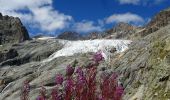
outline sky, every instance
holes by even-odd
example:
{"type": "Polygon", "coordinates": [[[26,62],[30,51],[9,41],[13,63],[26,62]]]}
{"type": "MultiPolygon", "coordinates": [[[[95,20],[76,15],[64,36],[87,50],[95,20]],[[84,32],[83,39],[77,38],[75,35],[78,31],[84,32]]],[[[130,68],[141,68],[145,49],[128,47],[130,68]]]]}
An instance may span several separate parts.
{"type": "Polygon", "coordinates": [[[131,24],[138,26],[142,26],[148,23],[154,15],[158,13],[159,11],[164,9],[168,7],[170,7],[170,0],[0,0],[0,11],[3,15],[7,15],[17,17],[19,17],[31,36],[40,35],[38,34],[49,35],[57,35],[65,31],[73,31],[81,33],[87,33],[95,31],[103,31],[113,27],[115,25],[120,22],[123,22],[131,24]]]}

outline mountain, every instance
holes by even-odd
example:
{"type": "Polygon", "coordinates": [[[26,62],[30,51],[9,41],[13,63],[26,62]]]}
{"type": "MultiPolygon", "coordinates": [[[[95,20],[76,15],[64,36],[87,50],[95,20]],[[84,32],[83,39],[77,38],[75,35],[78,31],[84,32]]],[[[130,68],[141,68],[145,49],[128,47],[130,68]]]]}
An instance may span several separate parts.
{"type": "Polygon", "coordinates": [[[138,31],[142,30],[142,27],[139,27],[131,25],[130,24],[121,22],[122,23],[119,23],[111,29],[107,30],[106,32],[105,30],[105,37],[104,35],[105,38],[120,39],[130,39],[132,40],[136,37],[132,36],[138,32],[138,31]]]}
{"type": "MultiPolygon", "coordinates": [[[[21,42],[13,44],[5,48],[1,48],[0,57],[0,100],[20,100],[20,92],[22,85],[25,80],[28,80],[30,85],[30,100],[34,100],[37,96],[42,85],[47,89],[47,95],[51,94],[50,93],[51,89],[55,87],[55,82],[54,78],[57,73],[66,74],[65,69],[68,64],[72,65],[75,62],[77,62],[77,66],[85,67],[90,64],[94,52],[101,50],[105,60],[100,63],[97,67],[99,73],[104,72],[114,72],[118,74],[119,82],[125,89],[123,100],[169,100],[170,96],[170,72],[169,74],[170,68],[170,25],[169,20],[170,14],[169,9],[166,9],[157,14],[146,26],[142,27],[136,27],[125,23],[121,23],[117,25],[110,30],[103,32],[102,35],[97,35],[97,32],[91,33],[88,38],[82,40],[78,33],[71,33],[74,36],[69,37],[71,32],[62,33],[58,38],[39,36],[31,40],[25,41],[26,39],[21,42]],[[131,39],[129,40],[123,40],[125,39],[131,39]]],[[[2,45],[9,45],[8,43],[2,45]]]]}
{"type": "Polygon", "coordinates": [[[113,59],[112,64],[111,63],[113,70],[114,70],[118,72],[121,77],[120,80],[122,81],[123,85],[126,89],[125,88],[126,93],[124,97],[125,100],[167,100],[170,96],[170,89],[169,85],[170,83],[169,79],[170,73],[169,74],[170,66],[170,25],[167,26],[162,28],[155,32],[150,34],[143,38],[137,41],[132,43],[132,44],[126,52],[117,59],[113,59]]]}
{"type": "Polygon", "coordinates": [[[169,8],[161,11],[157,14],[155,14],[157,15],[153,17],[149,23],[145,26],[144,30],[139,33],[141,37],[143,37],[158,30],[162,27],[164,27],[170,24],[170,9],[169,8]]]}
{"type": "Polygon", "coordinates": [[[26,29],[21,22],[19,18],[10,17],[6,15],[7,16],[3,16],[0,12],[0,45],[6,44],[10,44],[13,43],[11,44],[22,42],[26,40],[29,40],[30,39],[28,33],[26,29]]]}
{"type": "Polygon", "coordinates": [[[96,39],[102,38],[111,39],[124,39],[137,40],[143,37],[160,29],[160,28],[165,26],[169,24],[170,22],[170,17],[169,12],[170,14],[170,9],[165,9],[152,18],[152,20],[146,25],[142,27],[140,27],[128,24],[128,23],[121,22],[114,26],[114,27],[103,32],[92,32],[88,33],[84,36],[81,35],[81,34],[74,32],[67,32],[61,33],[58,37],[59,39],[74,40],[79,40],[96,39]]]}
{"type": "Polygon", "coordinates": [[[170,14],[169,10],[163,10],[155,16],[152,20],[145,28],[146,28],[144,32],[148,33],[146,34],[142,34],[143,38],[140,39],[132,43],[132,44],[126,52],[117,59],[114,59],[112,63],[113,69],[119,73],[121,77],[120,80],[122,80],[123,85],[126,89],[125,88],[126,93],[124,97],[125,100],[166,100],[170,98],[170,86],[169,88],[170,80],[169,81],[170,73],[169,74],[170,67],[170,32],[170,19],[170,14]]]}
{"type": "Polygon", "coordinates": [[[67,31],[69,32],[64,32],[58,35],[58,39],[73,40],[81,40],[96,39],[103,39],[101,38],[110,39],[130,39],[132,40],[137,38],[134,35],[139,31],[143,30],[143,28],[141,27],[134,26],[127,23],[120,22],[122,23],[118,23],[117,25],[110,29],[103,32],[98,32],[96,31],[87,33],[84,35],[78,34],[80,33],[75,32],[67,31]]]}
{"type": "Polygon", "coordinates": [[[72,40],[78,40],[82,39],[82,35],[76,32],[66,31],[68,32],[64,32],[58,35],[58,39],[72,40]]]}
{"type": "Polygon", "coordinates": [[[58,35],[58,39],[73,40],[81,40],[96,39],[103,39],[101,38],[105,39],[103,38],[108,39],[127,39],[134,40],[139,39],[136,35],[140,32],[142,31],[142,33],[145,28],[143,27],[139,27],[131,25],[127,23],[119,22],[121,23],[119,23],[112,28],[107,30],[103,32],[97,32],[97,31],[86,33],[85,35],[81,35],[80,33],[68,31],[66,32],[64,32],[58,35]]]}
{"type": "Polygon", "coordinates": [[[26,40],[29,40],[30,38],[26,28],[24,27],[19,18],[12,17],[6,16],[8,15],[4,16],[0,13],[0,62],[10,59],[11,59],[17,56],[18,54],[16,50],[11,48],[12,45],[15,44],[23,42],[26,40]]]}

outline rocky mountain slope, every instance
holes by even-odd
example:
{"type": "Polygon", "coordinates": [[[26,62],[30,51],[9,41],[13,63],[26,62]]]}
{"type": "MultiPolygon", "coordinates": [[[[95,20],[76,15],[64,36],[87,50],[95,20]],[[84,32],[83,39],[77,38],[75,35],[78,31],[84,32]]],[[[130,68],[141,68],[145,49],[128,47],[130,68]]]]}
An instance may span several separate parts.
{"type": "Polygon", "coordinates": [[[127,39],[134,40],[135,36],[133,35],[135,34],[139,31],[143,29],[144,28],[140,27],[134,26],[126,23],[120,22],[122,23],[119,23],[111,29],[110,29],[106,31],[104,36],[105,38],[120,39],[127,39]]]}
{"type": "Polygon", "coordinates": [[[94,52],[98,49],[102,48],[102,46],[114,47],[118,50],[121,50],[118,52],[123,52],[127,47],[129,43],[130,42],[116,40],[118,41],[110,40],[98,40],[88,41],[90,40],[84,41],[67,41],[55,39],[44,39],[46,40],[39,39],[35,39],[37,40],[27,41],[11,47],[16,50],[18,54],[19,55],[11,59],[6,60],[0,63],[0,76],[1,74],[0,81],[0,88],[1,94],[0,99],[5,100],[9,100],[13,99],[15,100],[19,100],[20,95],[20,91],[23,81],[27,79],[28,80],[30,81],[31,89],[30,96],[31,94],[31,100],[34,100],[38,94],[39,89],[41,85],[43,85],[50,91],[51,88],[55,86],[55,82],[54,78],[57,73],[61,73],[63,74],[65,73],[65,69],[67,65],[73,63],[76,59],[77,61],[79,66],[84,66],[88,64],[90,64],[90,62],[89,58],[92,58],[92,52],[94,52]]]}
{"type": "Polygon", "coordinates": [[[136,100],[168,100],[170,97],[170,85],[169,87],[170,81],[169,79],[170,73],[169,74],[170,66],[170,25],[167,26],[163,28],[162,28],[156,32],[153,33],[148,35],[142,39],[133,43],[130,47],[119,59],[113,60],[112,65],[113,70],[116,70],[120,74],[122,82],[124,87],[126,87],[126,93],[124,97],[125,100],[136,100]]]}
{"type": "MultiPolygon", "coordinates": [[[[122,84],[125,89],[123,100],[170,100],[170,72],[169,74],[170,68],[170,23],[169,9],[160,12],[154,17],[150,23],[143,28],[137,27],[122,23],[118,25],[103,36],[103,40],[100,39],[96,40],[72,41],[64,40],[48,37],[41,37],[19,43],[18,42],[20,39],[14,44],[0,49],[2,52],[0,54],[0,100],[20,100],[21,88],[24,81],[28,80],[31,86],[30,96],[30,100],[35,100],[42,85],[47,89],[47,93],[49,94],[51,89],[55,86],[55,82],[54,78],[56,73],[60,73],[65,74],[65,69],[68,64],[72,64],[76,61],[78,66],[85,66],[91,63],[92,53],[97,49],[102,49],[104,55],[109,58],[101,63],[98,70],[99,72],[104,71],[112,71],[117,72],[119,76],[119,80],[122,84]],[[116,43],[115,40],[106,40],[107,37],[113,39],[117,38],[128,39],[135,39],[132,43],[130,41],[126,42],[120,42],[125,40],[119,40],[118,39],[116,43]],[[121,50],[124,46],[126,49],[121,50]],[[154,27],[158,27],[155,31],[154,27]],[[67,52],[72,53],[67,55],[67,52]],[[78,46],[81,44],[82,48],[78,46]],[[63,56],[59,56],[60,53],[63,56]],[[129,46],[129,42],[131,43],[129,46]],[[115,52],[120,51],[122,52],[115,52]]],[[[28,35],[25,32],[23,36],[28,35]]],[[[21,39],[22,40],[26,40],[29,38],[21,39]]]]}
{"type": "Polygon", "coordinates": [[[3,16],[0,12],[0,62],[4,61],[8,59],[14,58],[14,57],[18,56],[18,54],[16,50],[11,48],[12,45],[15,44],[22,42],[26,40],[29,40],[30,38],[28,33],[26,29],[21,22],[19,18],[10,17],[6,15],[7,16],[3,16]]]}
{"type": "Polygon", "coordinates": [[[170,9],[169,8],[161,11],[151,19],[151,21],[145,26],[144,31],[143,29],[140,33],[139,31],[139,34],[136,35],[140,35],[140,37],[143,37],[158,30],[162,27],[164,27],[168,25],[169,23],[170,25],[170,9]]]}
{"type": "Polygon", "coordinates": [[[28,33],[26,29],[21,22],[19,18],[10,17],[6,15],[7,16],[3,16],[0,12],[0,45],[6,44],[9,43],[9,44],[13,43],[17,43],[22,42],[26,40],[30,39],[28,33]]]}

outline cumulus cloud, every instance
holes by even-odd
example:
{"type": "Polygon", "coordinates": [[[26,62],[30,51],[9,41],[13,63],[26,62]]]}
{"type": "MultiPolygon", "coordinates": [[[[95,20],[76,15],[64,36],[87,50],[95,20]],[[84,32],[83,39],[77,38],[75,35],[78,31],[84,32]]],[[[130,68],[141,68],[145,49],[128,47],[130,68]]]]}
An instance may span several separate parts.
{"type": "MultiPolygon", "coordinates": [[[[0,12],[4,13],[2,14],[4,15],[8,15],[16,17],[19,17],[27,26],[28,27],[32,30],[38,29],[40,32],[48,34],[55,34],[56,31],[64,30],[65,29],[69,29],[74,30],[78,32],[82,32],[101,31],[104,29],[104,24],[116,23],[120,22],[135,23],[142,23],[144,22],[143,18],[138,15],[130,13],[120,14],[114,14],[104,19],[98,20],[98,22],[88,21],[86,20],[78,22],[75,22],[72,16],[59,12],[58,10],[53,8],[53,0],[30,0],[24,1],[26,0],[0,0],[0,12]]],[[[119,0],[121,4],[138,4],[140,0],[119,0]]],[[[30,32],[33,34],[35,33],[30,32]]],[[[161,0],[156,0],[159,1],[161,0]]]]}
{"type": "Polygon", "coordinates": [[[68,15],[64,15],[66,14],[60,12],[53,8],[52,4],[53,2],[53,0],[26,0],[28,1],[22,0],[0,0],[0,12],[2,12],[4,16],[5,15],[11,15],[9,16],[19,17],[29,28],[34,29],[38,29],[42,32],[48,34],[55,34],[55,31],[61,30],[67,28],[69,28],[79,32],[84,32],[97,31],[101,31],[102,29],[100,25],[94,25],[94,22],[92,21],[87,21],[75,22],[72,17],[73,16],[68,15]],[[73,26],[70,26],[71,25],[73,26]]]}
{"type": "Polygon", "coordinates": [[[73,29],[74,29],[78,32],[83,32],[83,33],[87,32],[96,31],[102,31],[102,29],[103,31],[102,26],[98,25],[94,25],[94,22],[92,21],[87,21],[83,20],[85,21],[75,23],[73,27],[73,29]]]}
{"type": "Polygon", "coordinates": [[[127,23],[139,24],[144,23],[144,19],[140,16],[136,14],[131,13],[127,12],[129,13],[119,14],[114,14],[110,16],[105,19],[105,23],[109,24],[112,23],[126,22],[127,23]]]}
{"type": "Polygon", "coordinates": [[[10,15],[12,16],[21,18],[21,19],[24,23],[28,23],[30,26],[28,27],[34,28],[34,27],[38,28],[42,31],[51,32],[53,32],[57,30],[63,29],[68,26],[69,21],[73,20],[72,19],[72,17],[68,15],[62,14],[64,13],[59,13],[58,11],[53,9],[52,2],[52,0],[26,0],[28,1],[22,0],[0,0],[0,12],[1,12],[5,15],[10,15]]]}

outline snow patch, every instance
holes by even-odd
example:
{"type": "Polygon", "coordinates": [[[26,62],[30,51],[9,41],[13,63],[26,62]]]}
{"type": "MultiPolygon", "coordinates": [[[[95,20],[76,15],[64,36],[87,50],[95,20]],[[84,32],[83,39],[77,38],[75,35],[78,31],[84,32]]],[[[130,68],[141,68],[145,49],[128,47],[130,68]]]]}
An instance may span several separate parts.
{"type": "Polygon", "coordinates": [[[55,39],[57,37],[39,37],[41,38],[37,38],[37,40],[44,40],[55,39]]]}
{"type": "Polygon", "coordinates": [[[58,57],[65,56],[71,56],[77,53],[81,53],[96,52],[100,50],[103,51],[102,53],[106,60],[107,54],[104,52],[110,48],[116,48],[117,52],[122,52],[126,50],[127,48],[128,50],[128,45],[133,41],[127,40],[119,40],[103,39],[97,39],[95,40],[85,40],[73,41],[63,40],[59,40],[59,43],[63,44],[64,46],[61,50],[57,51],[54,53],[48,58],[43,61],[44,62],[48,62],[58,57]]]}

